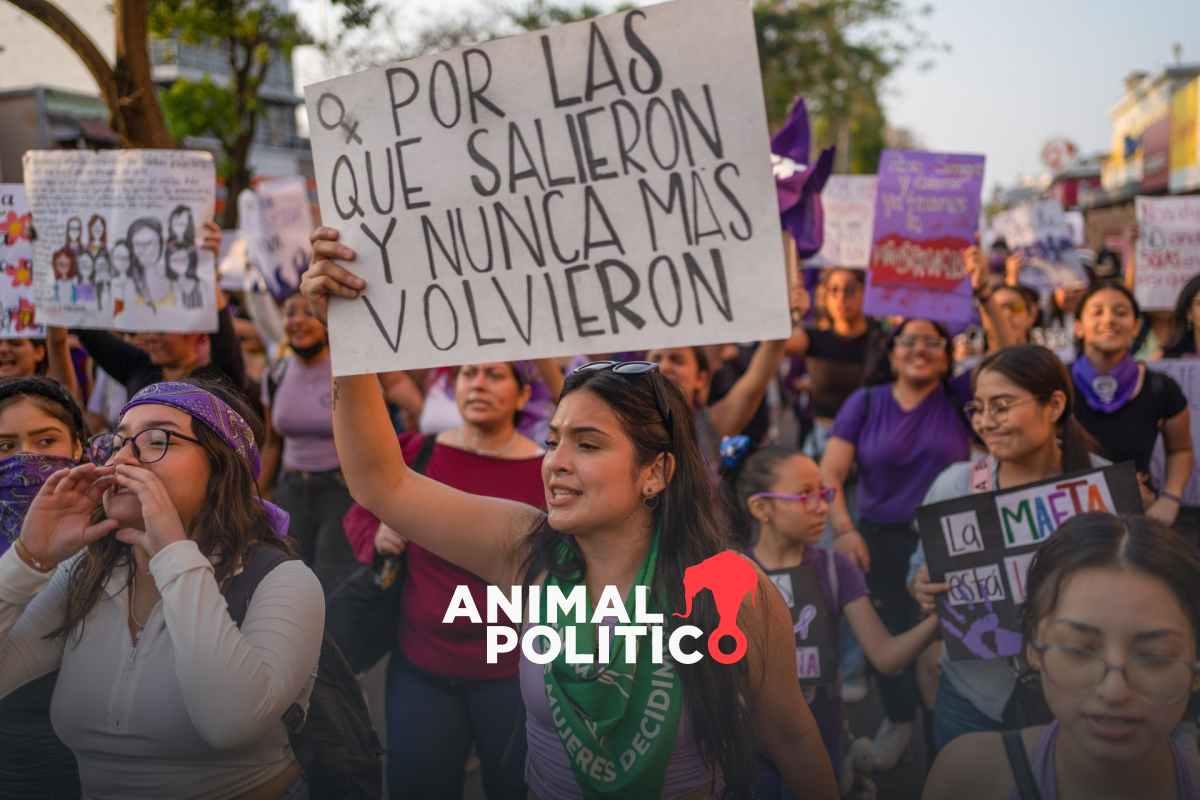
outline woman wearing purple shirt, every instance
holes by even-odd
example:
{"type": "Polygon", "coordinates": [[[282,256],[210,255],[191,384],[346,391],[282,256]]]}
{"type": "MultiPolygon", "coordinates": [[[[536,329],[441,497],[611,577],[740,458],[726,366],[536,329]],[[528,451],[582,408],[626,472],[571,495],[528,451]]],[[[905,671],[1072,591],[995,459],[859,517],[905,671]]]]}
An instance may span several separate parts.
{"type": "MultiPolygon", "coordinates": [[[[913,319],[904,321],[889,337],[885,359],[867,380],[867,386],[851,395],[838,413],[820,468],[827,484],[838,490],[831,510],[836,550],[851,557],[867,574],[868,589],[883,622],[893,636],[911,628],[917,611],[906,589],[907,564],[918,540],[910,522],[935,477],[947,466],[970,456],[969,430],[960,410],[970,391],[966,382],[946,383],[952,367],[951,339],[940,325],[926,320],[913,319]],[[857,471],[858,529],[854,526],[841,489],[854,467],[857,471]]],[[[916,689],[912,669],[893,677],[878,677],[886,718],[873,746],[875,763],[883,771],[895,765],[907,748],[916,711],[916,689]]]]}

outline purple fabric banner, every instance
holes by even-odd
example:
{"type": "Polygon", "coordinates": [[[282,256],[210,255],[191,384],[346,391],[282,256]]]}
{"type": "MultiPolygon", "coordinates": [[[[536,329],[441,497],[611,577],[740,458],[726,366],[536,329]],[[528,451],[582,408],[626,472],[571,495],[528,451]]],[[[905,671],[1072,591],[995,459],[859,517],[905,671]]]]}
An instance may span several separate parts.
{"type": "Polygon", "coordinates": [[[870,266],[864,309],[869,315],[919,317],[959,325],[970,321],[974,314],[971,291],[963,269],[961,251],[974,243],[978,225],[985,158],[981,155],[936,153],[919,151],[885,150],[880,159],[870,266]]]}

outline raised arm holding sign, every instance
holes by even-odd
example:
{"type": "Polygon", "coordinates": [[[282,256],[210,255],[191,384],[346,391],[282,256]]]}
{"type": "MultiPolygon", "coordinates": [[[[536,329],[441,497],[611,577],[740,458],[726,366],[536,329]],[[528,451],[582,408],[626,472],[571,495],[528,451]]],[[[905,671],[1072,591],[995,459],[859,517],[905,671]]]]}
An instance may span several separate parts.
{"type": "Polygon", "coordinates": [[[740,5],[714,0],[666,4],[415,60],[309,86],[306,93],[323,218],[358,255],[357,271],[371,286],[355,303],[334,303],[330,321],[335,374],[593,352],[785,338],[789,330],[779,219],[752,29],[746,31],[740,5]]]}

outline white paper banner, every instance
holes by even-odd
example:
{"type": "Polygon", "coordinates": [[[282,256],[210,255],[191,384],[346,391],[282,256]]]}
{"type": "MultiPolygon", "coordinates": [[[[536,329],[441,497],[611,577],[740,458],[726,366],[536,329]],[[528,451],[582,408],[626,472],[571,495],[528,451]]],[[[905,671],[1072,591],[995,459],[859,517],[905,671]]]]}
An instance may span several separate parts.
{"type": "MultiPolygon", "coordinates": [[[[1180,386],[1188,400],[1194,452],[1200,453],[1200,359],[1165,359],[1148,363],[1148,367],[1171,376],[1180,386]]],[[[1150,466],[1151,475],[1157,487],[1163,487],[1165,477],[1165,451],[1160,433],[1156,443],[1150,466]]],[[[1182,495],[1184,506],[1200,506],[1200,469],[1194,469],[1182,495]]]]}
{"type": "Polygon", "coordinates": [[[1166,310],[1174,308],[1183,287],[1191,278],[1200,273],[1200,197],[1181,197],[1159,198],[1137,197],[1135,203],[1138,231],[1134,280],[1135,295],[1141,307],[1146,310],[1166,310]]]}
{"type": "Polygon", "coordinates": [[[876,176],[850,175],[832,175],[820,193],[824,220],[824,239],[819,255],[819,266],[837,266],[866,269],[870,261],[877,180],[876,176]]]}
{"type": "Polygon", "coordinates": [[[1005,239],[1010,248],[1023,254],[1026,261],[1019,278],[1021,283],[1046,293],[1055,288],[1086,285],[1086,278],[1076,248],[1077,233],[1057,200],[1050,199],[1022,205],[997,215],[993,221],[993,230],[1005,239]]]}
{"type": "Polygon", "coordinates": [[[45,336],[44,327],[37,323],[33,298],[33,279],[32,220],[22,184],[0,184],[0,278],[0,338],[39,338],[45,336]]]}
{"type": "Polygon", "coordinates": [[[44,324],[133,331],[216,331],[215,254],[198,246],[202,225],[213,217],[216,175],[210,153],[175,150],[114,150],[110,151],[28,151],[24,157],[25,186],[38,237],[34,243],[34,286],[39,319],[44,324]]]}
{"type": "Polygon", "coordinates": [[[427,57],[305,87],[322,216],[359,255],[353,267],[370,285],[364,300],[332,303],[330,311],[334,369],[339,374],[475,362],[785,337],[789,331],[786,277],[750,3],[727,0],[690,0],[657,5],[427,57]]]}

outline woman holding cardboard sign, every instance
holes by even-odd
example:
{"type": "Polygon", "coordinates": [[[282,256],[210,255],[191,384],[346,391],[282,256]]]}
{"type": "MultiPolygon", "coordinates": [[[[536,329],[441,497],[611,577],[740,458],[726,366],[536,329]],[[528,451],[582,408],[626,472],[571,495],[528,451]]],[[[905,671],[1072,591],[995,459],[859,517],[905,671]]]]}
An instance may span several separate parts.
{"type": "MultiPolygon", "coordinates": [[[[1033,344],[1002,349],[984,359],[974,376],[974,398],[965,408],[976,432],[990,452],[976,461],[962,461],[949,467],[939,475],[923,501],[927,505],[973,493],[1012,488],[1107,464],[1089,451],[1090,439],[1074,417],[1074,389],[1066,369],[1051,350],[1033,344]]],[[[1038,711],[1025,708],[1016,694],[1018,675],[1005,659],[951,661],[944,653],[934,712],[934,742],[939,749],[958,736],[974,731],[995,731],[1021,722],[1021,717],[1038,711]]],[[[922,547],[913,557],[914,576],[909,588],[924,613],[933,613],[935,595],[947,590],[946,584],[931,584],[922,547]]]]}
{"type": "Polygon", "coordinates": [[[1023,622],[1024,660],[1042,676],[1043,693],[1055,719],[1051,724],[1007,733],[975,733],[960,738],[940,753],[922,794],[925,800],[948,800],[968,795],[979,800],[1021,800],[1065,798],[1133,797],[1187,800],[1200,796],[1200,765],[1194,737],[1184,737],[1177,729],[1197,680],[1197,643],[1200,632],[1200,558],[1177,534],[1152,520],[1091,512],[1069,519],[1041,546],[1028,574],[1028,597],[1023,622]]]}
{"type": "MultiPolygon", "coordinates": [[[[746,560],[725,550],[703,460],[696,445],[691,412],[680,391],[648,362],[595,362],[576,369],[567,379],[552,422],[542,471],[548,514],[521,503],[460,492],[410,471],[395,439],[377,378],[371,374],[335,378],[333,416],[338,454],[354,497],[397,533],[502,588],[547,584],[567,593],[580,586],[593,599],[615,586],[623,597],[649,593],[651,612],[686,609],[706,632],[718,628],[717,607],[708,593],[684,595],[685,570],[715,562],[751,579],[749,589],[733,598],[736,619],[724,622],[745,627],[743,658],[730,667],[711,655],[690,664],[651,664],[652,647],[638,646],[634,659],[610,658],[602,667],[567,664],[565,650],[543,667],[523,655],[520,670],[527,715],[527,781],[538,797],[689,797],[719,794],[722,786],[745,795],[751,786],[753,738],[780,764],[788,787],[808,797],[836,798],[837,787],[812,716],[796,683],[792,626],[785,606],[769,581],[746,560]]],[[[322,227],[313,234],[314,262],[303,278],[302,290],[321,314],[329,297],[357,298],[367,284],[332,260],[352,261],[355,252],[337,242],[338,232],[322,227]]],[[[592,638],[596,628],[566,621],[567,633],[592,638]]],[[[677,617],[664,615],[674,629],[677,617]]]]}

